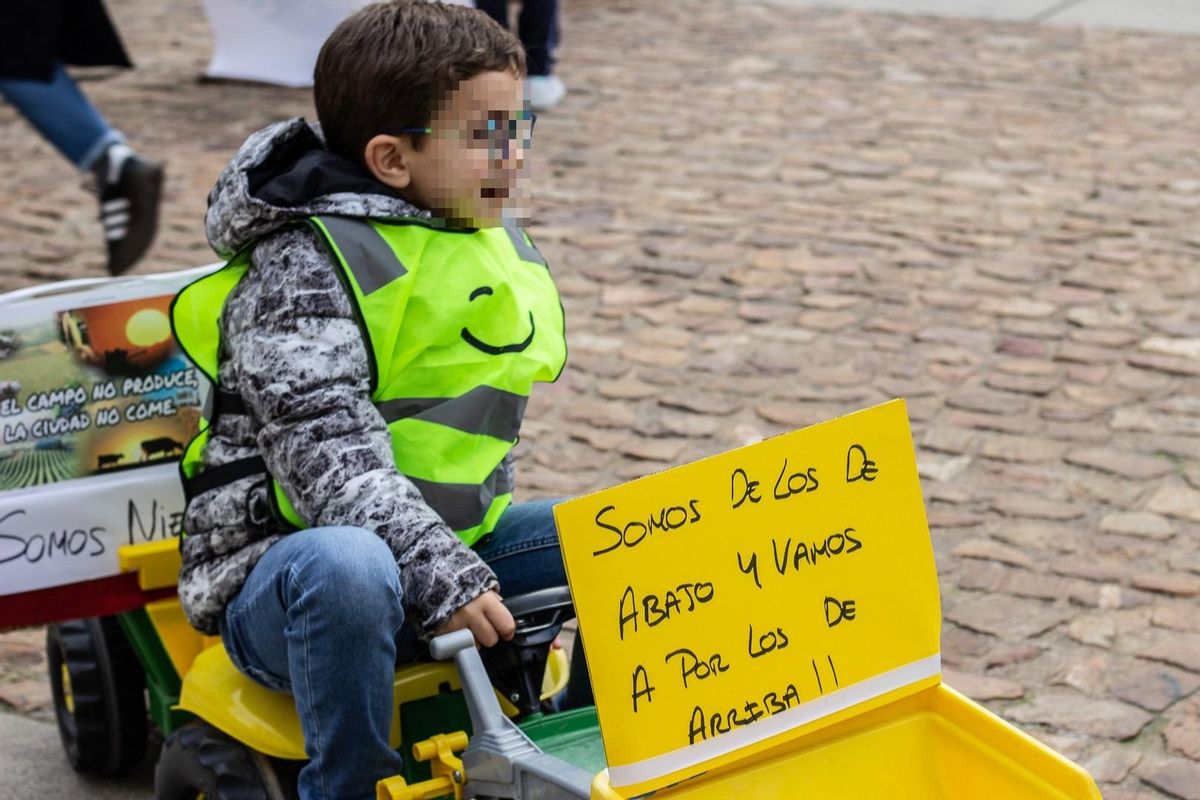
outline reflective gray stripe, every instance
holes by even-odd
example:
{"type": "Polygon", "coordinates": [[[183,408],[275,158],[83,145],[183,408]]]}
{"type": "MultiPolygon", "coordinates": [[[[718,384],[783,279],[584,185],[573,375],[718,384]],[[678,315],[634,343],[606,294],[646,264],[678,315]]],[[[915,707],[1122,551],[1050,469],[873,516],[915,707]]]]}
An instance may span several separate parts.
{"type": "Polygon", "coordinates": [[[384,401],[376,405],[387,423],[408,418],[413,418],[444,425],[469,433],[486,435],[505,441],[516,441],[528,398],[485,385],[477,387],[459,397],[449,398],[403,398],[384,401]]]}
{"type": "Polygon", "coordinates": [[[482,523],[494,499],[499,496],[512,493],[512,486],[505,465],[501,462],[482,484],[441,483],[409,477],[432,509],[455,531],[467,530],[482,523]]]}
{"type": "Polygon", "coordinates": [[[504,228],[518,254],[523,260],[538,264],[546,267],[546,262],[538,250],[531,245],[526,239],[523,232],[513,220],[505,220],[504,228]]]}
{"type": "Polygon", "coordinates": [[[408,272],[379,233],[363,220],[340,217],[322,216],[318,218],[329,233],[362,291],[365,296],[375,291],[408,272]]]}

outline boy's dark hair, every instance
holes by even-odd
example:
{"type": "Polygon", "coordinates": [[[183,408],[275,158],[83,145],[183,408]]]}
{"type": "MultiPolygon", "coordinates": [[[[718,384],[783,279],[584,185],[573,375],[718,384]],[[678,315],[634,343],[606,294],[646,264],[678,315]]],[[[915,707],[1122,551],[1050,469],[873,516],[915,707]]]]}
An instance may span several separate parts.
{"type": "MultiPolygon", "coordinates": [[[[525,72],[525,54],[518,40],[484,13],[471,8],[421,0],[394,0],[365,7],[340,23],[321,48],[314,71],[314,101],[329,150],[361,165],[366,144],[374,136],[409,128],[428,127],[437,103],[460,83],[484,72],[510,70],[522,77],[525,72]]],[[[424,136],[414,135],[414,147],[421,148],[424,136]]]]}

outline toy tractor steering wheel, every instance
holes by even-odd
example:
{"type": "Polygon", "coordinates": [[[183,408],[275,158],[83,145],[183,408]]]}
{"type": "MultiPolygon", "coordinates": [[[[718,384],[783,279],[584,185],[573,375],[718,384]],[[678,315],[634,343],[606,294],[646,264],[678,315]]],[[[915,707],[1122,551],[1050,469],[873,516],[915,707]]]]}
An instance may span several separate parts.
{"type": "Polygon", "coordinates": [[[501,641],[493,647],[481,649],[480,654],[495,688],[517,708],[521,716],[542,711],[541,689],[550,649],[564,622],[575,616],[569,589],[565,585],[509,597],[504,601],[517,625],[512,640],[501,641]]]}

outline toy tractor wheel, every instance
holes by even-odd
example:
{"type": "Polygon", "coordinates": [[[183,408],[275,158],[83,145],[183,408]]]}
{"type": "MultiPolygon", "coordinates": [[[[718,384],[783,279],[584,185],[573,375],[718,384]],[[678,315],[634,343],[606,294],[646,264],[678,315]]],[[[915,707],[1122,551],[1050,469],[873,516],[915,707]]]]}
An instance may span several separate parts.
{"type": "Polygon", "coordinates": [[[115,774],[138,762],[144,756],[148,731],[144,675],[141,664],[115,618],[105,617],[73,620],[50,626],[47,631],[47,659],[57,722],[64,749],[73,768],[82,773],[115,774]]]}
{"type": "Polygon", "coordinates": [[[158,800],[288,800],[296,797],[296,775],[299,765],[288,762],[284,767],[228,736],[202,720],[197,720],[178,729],[165,740],[155,774],[155,793],[158,800]]]}

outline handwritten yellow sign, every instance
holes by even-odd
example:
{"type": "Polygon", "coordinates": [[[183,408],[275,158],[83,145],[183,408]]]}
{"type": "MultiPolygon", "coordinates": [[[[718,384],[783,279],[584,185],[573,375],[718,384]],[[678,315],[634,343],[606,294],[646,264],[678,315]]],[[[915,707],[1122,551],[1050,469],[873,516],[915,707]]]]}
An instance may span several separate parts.
{"type": "Polygon", "coordinates": [[[940,610],[937,579],[904,401],[895,401],[560,504],[555,514],[593,684],[612,785],[628,794],[650,791],[820,726],[875,698],[923,688],[940,680],[939,640],[940,610]]]}

